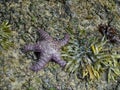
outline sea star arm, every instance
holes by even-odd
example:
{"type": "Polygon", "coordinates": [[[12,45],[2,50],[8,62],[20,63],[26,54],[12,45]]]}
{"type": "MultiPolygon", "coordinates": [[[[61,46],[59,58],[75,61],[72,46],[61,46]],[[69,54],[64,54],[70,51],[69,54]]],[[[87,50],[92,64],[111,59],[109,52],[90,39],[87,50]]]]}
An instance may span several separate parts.
{"type": "Polygon", "coordinates": [[[66,65],[66,61],[62,60],[59,54],[55,54],[57,55],[53,55],[52,59],[62,67],[64,67],[66,65]]]}
{"type": "Polygon", "coordinates": [[[43,68],[44,68],[46,64],[50,61],[50,56],[45,56],[41,55],[41,56],[38,62],[37,62],[29,68],[32,69],[30,70],[37,72],[43,68]]]}
{"type": "Polygon", "coordinates": [[[59,47],[61,47],[67,44],[69,40],[70,36],[67,34],[66,34],[63,39],[59,40],[58,43],[59,47]]]}
{"type": "Polygon", "coordinates": [[[25,49],[22,51],[26,52],[31,51],[38,52],[36,51],[40,52],[41,46],[42,45],[34,44],[33,45],[31,44],[27,45],[25,45],[24,48],[25,49]]]}
{"type": "Polygon", "coordinates": [[[41,39],[48,40],[52,40],[52,37],[46,32],[42,29],[38,29],[40,30],[37,30],[41,38],[41,39]]]}

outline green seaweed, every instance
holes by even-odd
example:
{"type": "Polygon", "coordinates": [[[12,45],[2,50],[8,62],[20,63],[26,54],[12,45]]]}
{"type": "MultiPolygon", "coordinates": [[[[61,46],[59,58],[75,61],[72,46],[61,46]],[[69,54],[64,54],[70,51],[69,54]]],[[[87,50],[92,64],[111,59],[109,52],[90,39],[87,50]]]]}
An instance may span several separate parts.
{"type": "Polygon", "coordinates": [[[0,26],[0,49],[1,47],[0,51],[2,55],[2,50],[7,50],[14,45],[11,39],[12,37],[12,30],[10,30],[11,25],[8,24],[8,22],[3,22],[0,26]]]}
{"type": "MultiPolygon", "coordinates": [[[[117,51],[116,48],[118,48],[114,45],[111,45],[106,39],[106,38],[99,37],[95,35],[92,35],[92,31],[91,33],[85,30],[81,30],[79,29],[78,33],[72,34],[69,35],[71,35],[71,39],[69,43],[69,46],[64,48],[63,55],[63,56],[68,62],[65,69],[67,71],[70,73],[78,73],[82,75],[81,79],[82,77],[84,80],[87,76],[88,81],[89,80],[99,79],[103,74],[104,73],[106,73],[107,77],[107,81],[114,80],[118,79],[117,78],[120,74],[120,69],[119,71],[120,66],[118,62],[118,59],[120,59],[120,53],[116,53],[119,51],[120,51],[120,49],[119,47],[117,51]]],[[[72,29],[68,28],[67,29],[69,30],[66,30],[70,33],[72,32],[72,29]]]]}

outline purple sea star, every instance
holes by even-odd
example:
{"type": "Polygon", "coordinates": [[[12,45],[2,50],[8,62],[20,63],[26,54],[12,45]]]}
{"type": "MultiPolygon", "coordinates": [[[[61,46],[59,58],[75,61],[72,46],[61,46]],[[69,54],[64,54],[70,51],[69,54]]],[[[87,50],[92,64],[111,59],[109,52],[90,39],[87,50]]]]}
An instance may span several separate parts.
{"type": "Polygon", "coordinates": [[[55,61],[57,63],[62,67],[64,67],[66,65],[66,61],[62,60],[61,57],[60,51],[59,51],[61,47],[65,45],[65,43],[66,45],[69,39],[70,38],[68,34],[66,34],[64,38],[60,40],[57,40],[59,41],[53,39],[48,33],[41,29],[39,29],[38,32],[42,40],[36,41],[38,42],[32,45],[30,43],[29,45],[25,45],[24,50],[24,52],[32,51],[34,52],[36,57],[37,57],[38,61],[39,62],[37,62],[29,68],[33,71],[37,71],[36,72],[40,70],[51,60],[55,61]]]}

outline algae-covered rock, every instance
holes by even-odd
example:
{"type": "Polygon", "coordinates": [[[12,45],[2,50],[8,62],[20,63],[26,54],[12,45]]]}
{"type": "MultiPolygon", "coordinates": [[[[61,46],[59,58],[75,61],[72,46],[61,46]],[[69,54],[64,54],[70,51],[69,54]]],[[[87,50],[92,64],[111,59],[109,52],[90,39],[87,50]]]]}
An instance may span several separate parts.
{"type": "Polygon", "coordinates": [[[115,27],[120,32],[120,2],[117,0],[91,0],[93,1],[87,0],[0,0],[0,83],[0,89],[3,90],[114,90],[119,90],[120,86],[119,82],[120,62],[120,54],[119,45],[115,44],[114,45],[109,43],[106,38],[101,35],[98,30],[98,25],[102,23],[103,24],[109,24],[115,27]],[[35,73],[29,70],[29,66],[34,62],[36,62],[36,58],[32,52],[25,54],[20,49],[26,44],[31,43],[35,43],[38,38],[41,38],[37,35],[36,30],[38,28],[42,28],[50,34],[53,38],[60,39],[64,36],[64,33],[68,33],[70,36],[70,40],[67,46],[66,46],[61,49],[62,57],[67,63],[66,67],[63,69],[58,65],[53,62],[48,63],[45,68],[40,71],[35,73]]]}

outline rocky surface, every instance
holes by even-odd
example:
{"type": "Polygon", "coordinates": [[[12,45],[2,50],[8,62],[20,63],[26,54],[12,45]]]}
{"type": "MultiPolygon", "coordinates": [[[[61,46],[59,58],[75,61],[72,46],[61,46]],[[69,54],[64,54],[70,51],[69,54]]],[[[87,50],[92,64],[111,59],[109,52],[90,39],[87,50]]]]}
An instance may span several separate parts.
{"type": "MultiPolygon", "coordinates": [[[[4,1],[0,0],[0,23],[7,21],[11,25],[11,29],[13,32],[13,36],[12,41],[14,42],[15,46],[7,51],[3,50],[3,54],[0,58],[0,89],[3,90],[119,90],[120,88],[119,79],[112,82],[111,80],[108,84],[106,80],[96,80],[93,82],[80,79],[75,75],[77,74],[70,74],[69,72],[62,70],[59,65],[57,65],[53,62],[48,64],[46,68],[37,73],[30,71],[28,66],[37,58],[33,57],[32,58],[33,53],[27,54],[25,57],[25,54],[21,52],[21,47],[28,43],[33,43],[37,41],[35,41],[38,37],[36,33],[36,28],[38,27],[43,28],[53,37],[59,37],[56,39],[60,39],[69,29],[72,29],[72,33],[76,33],[79,29],[82,30],[89,31],[94,34],[88,34],[91,36],[98,35],[97,28],[98,25],[102,23],[109,23],[115,27],[116,27],[116,29],[120,30],[120,1],[118,0],[91,0],[93,1],[87,0],[8,0],[4,1]]],[[[67,56],[63,58],[66,60],[67,56]]],[[[70,45],[66,46],[67,47],[70,45]]],[[[1,51],[1,46],[0,49],[1,51]]]]}

